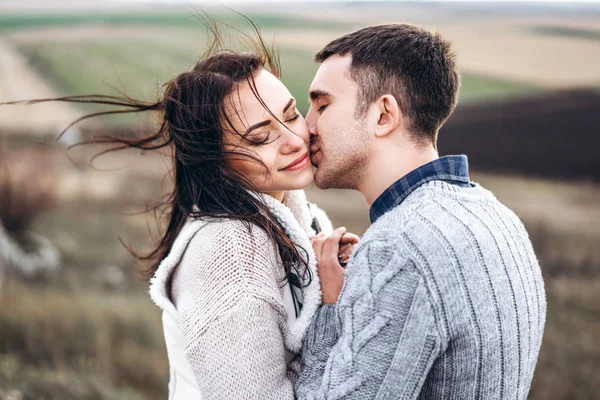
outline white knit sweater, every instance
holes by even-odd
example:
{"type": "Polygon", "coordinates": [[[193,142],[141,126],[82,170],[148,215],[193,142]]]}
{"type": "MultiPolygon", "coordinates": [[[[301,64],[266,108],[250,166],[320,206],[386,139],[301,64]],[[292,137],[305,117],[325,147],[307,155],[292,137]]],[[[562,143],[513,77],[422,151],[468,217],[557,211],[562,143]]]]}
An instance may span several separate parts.
{"type": "Polygon", "coordinates": [[[323,212],[314,205],[308,205],[303,191],[292,191],[287,194],[283,204],[267,195],[263,196],[271,211],[291,239],[308,253],[308,262],[313,281],[302,290],[301,300],[304,305],[299,315],[294,312],[290,285],[286,283],[284,271],[275,245],[260,228],[253,226],[251,232],[240,221],[226,220],[189,220],[177,238],[168,256],[162,261],[150,285],[150,296],[163,311],[163,326],[170,366],[169,399],[293,399],[295,382],[299,368],[298,354],[307,328],[321,301],[321,296],[314,254],[308,238],[315,234],[310,225],[315,216],[324,232],[332,231],[331,223],[323,212]]]}

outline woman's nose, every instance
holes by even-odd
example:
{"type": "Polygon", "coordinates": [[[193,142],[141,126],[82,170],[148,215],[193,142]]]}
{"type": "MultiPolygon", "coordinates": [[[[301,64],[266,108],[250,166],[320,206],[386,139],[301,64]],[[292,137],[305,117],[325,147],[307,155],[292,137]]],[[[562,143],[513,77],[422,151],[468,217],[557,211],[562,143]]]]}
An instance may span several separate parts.
{"type": "Polygon", "coordinates": [[[287,131],[285,135],[287,136],[286,140],[281,149],[282,153],[287,154],[301,150],[307,145],[308,138],[303,138],[301,134],[290,131],[287,131]]]}

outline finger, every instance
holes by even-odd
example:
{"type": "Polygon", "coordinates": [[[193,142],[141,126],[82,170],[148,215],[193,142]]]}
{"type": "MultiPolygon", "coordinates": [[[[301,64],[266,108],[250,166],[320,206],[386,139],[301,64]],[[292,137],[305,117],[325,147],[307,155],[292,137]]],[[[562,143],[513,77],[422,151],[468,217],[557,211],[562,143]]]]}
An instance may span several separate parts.
{"type": "Polygon", "coordinates": [[[321,237],[316,239],[312,244],[313,248],[316,258],[316,259],[318,263],[321,259],[322,251],[326,238],[327,237],[323,236],[321,237]]]}
{"type": "Polygon", "coordinates": [[[344,244],[339,247],[339,249],[338,254],[340,255],[351,252],[354,246],[353,244],[344,244]]]}
{"type": "Polygon", "coordinates": [[[352,233],[348,232],[342,236],[340,241],[342,244],[346,243],[350,243],[355,244],[359,242],[360,238],[360,237],[352,233]]]}
{"type": "Polygon", "coordinates": [[[346,233],[346,228],[340,227],[333,231],[333,232],[324,242],[323,247],[321,251],[321,259],[325,260],[326,258],[328,262],[337,262],[337,258],[339,247],[340,240],[344,233],[346,233]]]}
{"type": "Polygon", "coordinates": [[[340,248],[339,252],[340,254],[345,253],[351,253],[356,245],[357,244],[351,243],[348,243],[344,244],[340,244],[340,248]]]}
{"type": "Polygon", "coordinates": [[[349,260],[354,248],[354,246],[349,246],[339,250],[338,257],[341,261],[345,261],[349,260]]]}
{"type": "Polygon", "coordinates": [[[320,233],[319,233],[310,238],[311,245],[313,244],[315,240],[319,239],[325,236],[326,235],[322,232],[320,233]]]}

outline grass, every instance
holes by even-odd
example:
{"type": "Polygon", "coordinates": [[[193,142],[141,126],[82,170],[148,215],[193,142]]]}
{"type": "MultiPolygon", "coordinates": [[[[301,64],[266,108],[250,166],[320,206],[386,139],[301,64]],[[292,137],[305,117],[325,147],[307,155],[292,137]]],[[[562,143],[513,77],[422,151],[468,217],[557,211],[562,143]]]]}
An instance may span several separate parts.
{"type": "Polygon", "coordinates": [[[4,285],[0,298],[3,305],[0,315],[0,387],[5,390],[18,390],[30,398],[41,398],[34,395],[43,392],[52,393],[51,399],[80,398],[115,399],[126,398],[136,399],[147,398],[157,399],[165,397],[168,366],[165,356],[159,310],[149,301],[146,291],[139,288],[120,293],[98,290],[73,291],[51,285],[23,284],[15,280],[10,280],[4,285]]]}
{"type": "Polygon", "coordinates": [[[589,399],[597,398],[597,394],[600,389],[600,380],[597,373],[600,356],[600,350],[597,345],[597,339],[600,333],[600,279],[597,275],[594,279],[586,278],[569,278],[563,277],[545,280],[548,298],[548,310],[543,342],[529,399],[554,399],[558,400],[589,399]]]}
{"type": "Polygon", "coordinates": [[[509,80],[490,77],[484,75],[467,72],[461,73],[461,86],[459,98],[460,104],[467,104],[473,102],[477,102],[504,99],[519,96],[530,95],[541,91],[533,85],[509,80]]]}
{"type": "MultiPolygon", "coordinates": [[[[155,12],[109,13],[104,12],[96,13],[24,14],[8,14],[0,15],[0,30],[15,30],[47,27],[83,25],[92,23],[116,26],[128,26],[132,25],[143,26],[173,26],[180,27],[184,26],[199,27],[203,25],[196,10],[190,9],[186,11],[180,10],[155,12]]],[[[300,28],[334,30],[347,29],[353,25],[345,23],[321,21],[303,17],[250,13],[245,14],[255,23],[264,29],[269,28],[300,28]]],[[[236,26],[248,26],[241,16],[236,15],[232,12],[224,14],[210,12],[212,17],[236,26]]]]}
{"type": "Polygon", "coordinates": [[[547,25],[542,25],[531,27],[528,30],[533,33],[542,36],[559,37],[563,38],[588,40],[595,41],[600,41],[600,30],[596,30],[581,28],[547,25]]]}
{"type": "MultiPolygon", "coordinates": [[[[63,261],[60,273],[26,281],[9,272],[0,289],[0,303],[4,304],[0,312],[0,398],[45,399],[54,400],[73,399],[124,400],[161,399],[167,396],[168,367],[161,324],[160,311],[149,299],[146,283],[135,279],[133,259],[118,241],[119,236],[140,251],[148,241],[143,216],[123,216],[104,203],[75,200],[67,204],[62,202],[57,209],[46,210],[33,221],[32,230],[51,239],[60,251],[63,261]],[[112,280],[115,274],[121,279],[112,280]]],[[[10,147],[14,157],[22,151],[22,147],[10,147]]],[[[51,169],[56,166],[46,162],[46,168],[51,169]]],[[[40,155],[40,164],[46,159],[40,155]]]]}
{"type": "Polygon", "coordinates": [[[52,43],[41,42],[30,46],[23,46],[22,50],[34,66],[40,70],[65,93],[100,93],[109,91],[111,86],[128,93],[148,100],[154,96],[160,84],[173,77],[176,73],[190,67],[199,55],[192,52],[186,52],[175,47],[160,45],[149,41],[141,40],[117,41],[91,40],[81,43],[56,42],[52,43]]]}

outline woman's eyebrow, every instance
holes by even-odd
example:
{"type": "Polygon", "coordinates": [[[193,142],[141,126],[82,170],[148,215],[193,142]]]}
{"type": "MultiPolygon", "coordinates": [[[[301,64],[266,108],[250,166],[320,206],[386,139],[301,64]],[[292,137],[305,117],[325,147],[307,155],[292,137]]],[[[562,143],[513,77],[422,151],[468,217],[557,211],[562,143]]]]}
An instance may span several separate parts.
{"type": "Polygon", "coordinates": [[[246,136],[248,134],[253,130],[262,127],[270,125],[272,121],[270,120],[264,120],[266,121],[262,121],[251,126],[246,130],[242,136],[246,136]]]}
{"type": "Polygon", "coordinates": [[[293,98],[291,98],[283,109],[283,113],[285,113],[290,107],[294,102],[296,100],[293,98]]]}
{"type": "MultiPolygon", "coordinates": [[[[267,126],[271,124],[272,120],[266,120],[255,124],[251,126],[244,132],[243,136],[245,136],[251,132],[252,130],[257,129],[261,127],[267,126]]],[[[291,98],[286,105],[283,110],[283,114],[284,113],[294,104],[295,100],[294,98],[291,98]]]]}

